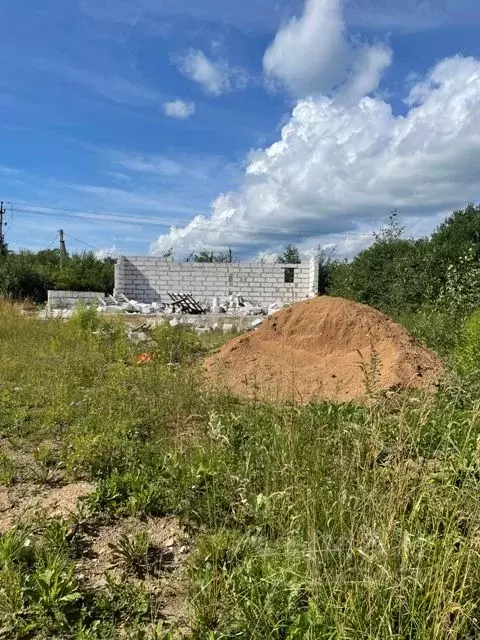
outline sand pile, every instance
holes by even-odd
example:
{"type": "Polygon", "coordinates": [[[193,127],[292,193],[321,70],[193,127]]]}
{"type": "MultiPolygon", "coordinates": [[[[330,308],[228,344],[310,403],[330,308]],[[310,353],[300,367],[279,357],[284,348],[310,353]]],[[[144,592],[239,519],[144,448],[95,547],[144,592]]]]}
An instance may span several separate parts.
{"type": "Polygon", "coordinates": [[[217,353],[206,360],[205,367],[208,377],[230,391],[250,398],[294,400],[302,402],[315,399],[326,399],[332,401],[364,400],[368,395],[368,387],[381,391],[396,389],[433,389],[444,371],[437,355],[417,343],[405,328],[373,308],[344,299],[323,296],[299,303],[278,312],[267,318],[257,330],[233,339],[217,353]]]}

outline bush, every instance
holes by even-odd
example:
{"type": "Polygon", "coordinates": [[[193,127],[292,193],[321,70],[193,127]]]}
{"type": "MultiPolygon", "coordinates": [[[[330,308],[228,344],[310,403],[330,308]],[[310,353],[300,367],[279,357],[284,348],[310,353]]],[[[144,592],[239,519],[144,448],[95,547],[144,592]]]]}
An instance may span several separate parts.
{"type": "Polygon", "coordinates": [[[72,318],[70,319],[70,323],[78,327],[82,331],[91,332],[97,330],[101,324],[102,321],[98,312],[93,306],[78,306],[74,311],[72,318]]]}
{"type": "Polygon", "coordinates": [[[8,255],[0,258],[0,294],[4,296],[15,300],[24,299],[29,299],[35,302],[41,302],[47,300],[47,290],[53,288],[54,284],[52,275],[45,271],[42,268],[35,264],[30,255],[26,253],[21,253],[16,256],[8,255]]]}
{"type": "Polygon", "coordinates": [[[426,305],[429,309],[437,305],[439,312],[448,312],[456,315],[468,313],[480,304],[479,284],[480,280],[480,207],[469,205],[463,210],[454,212],[428,239],[411,239],[402,236],[403,229],[398,226],[395,216],[391,216],[389,225],[375,234],[373,244],[359,253],[352,261],[335,262],[331,265],[328,292],[332,295],[340,295],[370,305],[388,313],[397,315],[417,311],[426,305]]]}
{"type": "Polygon", "coordinates": [[[90,290],[108,293],[113,291],[114,281],[114,261],[109,258],[103,260],[97,259],[93,253],[75,254],[64,259],[62,269],[60,265],[60,258],[57,250],[46,250],[36,253],[21,250],[18,254],[10,253],[0,256],[0,295],[17,300],[29,299],[39,303],[46,301],[48,289],[62,289],[84,291],[90,290]]]}
{"type": "Polygon", "coordinates": [[[205,348],[196,333],[191,329],[187,327],[171,327],[168,323],[164,322],[154,329],[152,336],[157,344],[156,351],[156,357],[160,364],[182,364],[190,361],[195,357],[200,355],[205,352],[205,348]]]}
{"type": "Polygon", "coordinates": [[[471,374],[480,371],[480,308],[469,316],[464,322],[459,335],[458,344],[454,352],[454,361],[460,373],[465,374],[471,374]]]}

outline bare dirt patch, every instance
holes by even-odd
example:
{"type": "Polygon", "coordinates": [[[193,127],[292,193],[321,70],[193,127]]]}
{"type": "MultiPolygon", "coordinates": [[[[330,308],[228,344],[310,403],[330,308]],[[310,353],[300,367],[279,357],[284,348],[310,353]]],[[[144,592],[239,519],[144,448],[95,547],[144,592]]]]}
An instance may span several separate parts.
{"type": "Polygon", "coordinates": [[[433,390],[443,374],[443,365],[436,354],[417,343],[405,328],[371,307],[340,298],[323,296],[293,305],[268,317],[257,330],[233,339],[218,352],[205,361],[205,369],[208,377],[235,393],[257,400],[291,400],[303,402],[319,399],[337,402],[350,401],[364,401],[369,396],[369,386],[378,391],[409,389],[433,390]]]}
{"type": "Polygon", "coordinates": [[[157,601],[162,617],[181,626],[186,620],[187,581],[186,570],[187,560],[191,545],[191,540],[175,516],[162,518],[150,518],[144,521],[137,518],[129,518],[110,524],[100,526],[88,536],[86,541],[87,550],[77,564],[77,571],[82,580],[92,589],[100,589],[106,585],[108,576],[120,579],[126,579],[142,584],[157,601]],[[139,576],[117,555],[116,548],[124,535],[132,538],[141,533],[147,534],[149,542],[149,551],[144,569],[139,576]]]}
{"type": "Polygon", "coordinates": [[[77,482],[56,487],[48,487],[27,483],[15,485],[11,487],[0,487],[0,533],[8,530],[20,520],[26,518],[30,519],[41,516],[49,518],[66,517],[76,510],[79,500],[94,491],[94,485],[87,482],[77,482]]]}

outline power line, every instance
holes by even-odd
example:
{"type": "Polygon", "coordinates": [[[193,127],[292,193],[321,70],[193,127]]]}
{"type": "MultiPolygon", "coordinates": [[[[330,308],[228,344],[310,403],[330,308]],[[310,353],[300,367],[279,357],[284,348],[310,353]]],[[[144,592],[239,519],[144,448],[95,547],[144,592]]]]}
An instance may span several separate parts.
{"type": "Polygon", "coordinates": [[[92,245],[80,239],[76,238],[73,236],[65,232],[64,231],[64,235],[69,238],[88,247],[89,248],[97,251],[101,250],[99,248],[92,245]]]}
{"type": "Polygon", "coordinates": [[[57,240],[58,238],[58,233],[57,233],[53,240],[51,242],[49,246],[48,247],[49,250],[57,240]]]}
{"type": "MultiPolygon", "coordinates": [[[[277,226],[259,226],[250,224],[242,226],[237,223],[232,223],[204,222],[182,219],[124,215],[119,213],[111,213],[99,211],[54,207],[17,202],[11,202],[10,204],[28,208],[16,209],[16,211],[33,215],[52,216],[58,216],[57,212],[79,218],[88,219],[97,222],[121,222],[125,224],[142,225],[184,226],[193,223],[195,227],[205,228],[215,230],[224,230],[241,232],[256,231],[270,233],[274,232],[281,235],[291,235],[292,230],[283,230],[277,226]]],[[[370,236],[372,232],[362,232],[348,231],[331,233],[327,231],[322,231],[315,227],[301,228],[300,234],[315,233],[319,235],[349,237],[370,236]]]]}
{"type": "MultiPolygon", "coordinates": [[[[154,225],[163,224],[169,224],[175,222],[172,220],[165,221],[161,219],[135,216],[125,216],[121,214],[111,214],[95,212],[82,211],[74,212],[67,210],[55,209],[53,210],[49,207],[41,208],[34,205],[30,205],[36,207],[35,209],[21,208],[17,208],[16,211],[33,215],[51,216],[58,217],[60,213],[64,216],[69,216],[81,219],[91,220],[97,222],[121,222],[125,224],[132,224],[143,225],[150,224],[154,225]]],[[[186,222],[180,221],[184,225],[186,222]]]]}
{"type": "Polygon", "coordinates": [[[13,206],[9,206],[10,214],[9,220],[8,222],[10,231],[13,225],[14,217],[14,208],[13,206]]]}

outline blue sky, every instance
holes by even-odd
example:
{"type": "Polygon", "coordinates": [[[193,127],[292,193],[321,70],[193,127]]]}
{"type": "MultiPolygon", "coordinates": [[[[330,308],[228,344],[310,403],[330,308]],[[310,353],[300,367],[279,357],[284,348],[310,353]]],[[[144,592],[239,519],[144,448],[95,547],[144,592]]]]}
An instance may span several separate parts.
{"type": "Polygon", "coordinates": [[[172,246],[179,257],[201,246],[222,249],[230,245],[239,257],[267,254],[292,239],[306,250],[321,244],[347,254],[356,250],[393,207],[399,210],[412,234],[426,233],[451,208],[477,198],[480,89],[480,8],[475,0],[369,0],[314,0],[285,2],[274,0],[93,0],[4,0],[0,7],[0,143],[0,198],[8,202],[7,240],[12,248],[40,249],[53,244],[58,228],[65,229],[70,250],[92,248],[128,254],[162,253],[172,246]]]}

